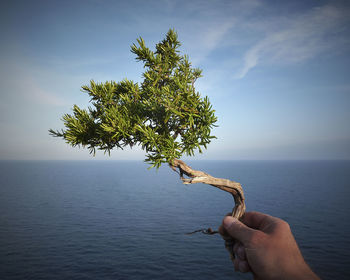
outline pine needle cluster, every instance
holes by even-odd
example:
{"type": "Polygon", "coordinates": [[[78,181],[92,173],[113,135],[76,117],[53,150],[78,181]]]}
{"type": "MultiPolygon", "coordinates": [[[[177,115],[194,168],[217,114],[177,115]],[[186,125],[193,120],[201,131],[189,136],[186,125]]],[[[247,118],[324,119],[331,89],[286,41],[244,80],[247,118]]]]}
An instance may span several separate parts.
{"type": "Polygon", "coordinates": [[[193,156],[195,151],[202,152],[215,136],[211,136],[211,131],[217,119],[207,96],[202,98],[200,93],[196,92],[194,84],[201,75],[202,70],[192,67],[187,55],[179,55],[180,43],[176,32],[170,29],[166,35],[165,39],[156,44],[155,51],[149,49],[141,37],[131,47],[131,52],[136,55],[136,60],[143,62],[145,70],[143,74],[143,83],[136,83],[127,79],[118,82],[110,81],[103,83],[95,83],[92,79],[89,85],[83,86],[82,90],[91,97],[91,106],[86,109],[82,109],[74,105],[72,114],[65,114],[62,119],[66,129],[59,130],[49,130],[50,134],[57,137],[62,137],[69,145],[87,147],[91,153],[95,154],[96,149],[109,153],[114,148],[132,147],[139,144],[146,153],[145,161],[158,168],[163,163],[169,163],[183,155],[193,156]]]}

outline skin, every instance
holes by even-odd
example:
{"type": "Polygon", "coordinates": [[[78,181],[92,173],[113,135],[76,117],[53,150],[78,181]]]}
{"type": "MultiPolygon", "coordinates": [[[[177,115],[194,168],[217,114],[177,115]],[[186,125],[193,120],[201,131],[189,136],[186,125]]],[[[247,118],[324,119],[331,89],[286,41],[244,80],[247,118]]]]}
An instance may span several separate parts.
{"type": "Polygon", "coordinates": [[[273,280],[274,279],[310,279],[319,279],[306,263],[295,240],[288,223],[278,218],[257,212],[247,212],[243,217],[242,222],[230,216],[225,217],[219,231],[224,240],[228,241],[233,239],[235,240],[233,248],[235,255],[234,266],[236,270],[244,273],[248,272],[252,272],[255,279],[273,280]]]}

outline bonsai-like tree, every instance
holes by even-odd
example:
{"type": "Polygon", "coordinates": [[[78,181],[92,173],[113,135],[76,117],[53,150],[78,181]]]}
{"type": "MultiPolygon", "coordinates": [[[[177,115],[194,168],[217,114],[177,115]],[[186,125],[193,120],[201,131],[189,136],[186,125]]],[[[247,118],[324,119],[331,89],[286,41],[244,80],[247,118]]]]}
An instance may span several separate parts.
{"type": "MultiPolygon", "coordinates": [[[[74,104],[73,114],[65,114],[62,119],[64,123],[65,129],[60,131],[48,130],[52,136],[62,137],[69,145],[87,147],[93,155],[97,149],[109,153],[113,148],[122,149],[127,146],[132,147],[139,144],[146,153],[145,161],[158,168],[163,163],[167,163],[175,171],[179,173],[181,179],[184,184],[203,183],[211,185],[232,194],[234,198],[235,205],[232,211],[232,217],[241,218],[245,210],[243,190],[239,183],[225,179],[215,178],[206,173],[193,169],[180,159],[182,155],[194,156],[195,151],[202,152],[215,136],[211,136],[211,130],[215,125],[217,118],[207,96],[202,98],[193,85],[201,75],[202,70],[192,67],[187,55],[179,55],[180,43],[174,30],[169,30],[164,40],[156,44],[156,50],[152,51],[146,47],[144,40],[140,37],[137,41],[137,45],[133,44],[130,49],[136,56],[136,61],[142,61],[144,65],[143,82],[139,84],[127,79],[117,82],[113,81],[102,83],[95,83],[92,79],[89,86],[83,86],[82,90],[90,95],[92,107],[83,110],[74,104]]],[[[210,229],[205,233],[213,233],[210,229]]]]}

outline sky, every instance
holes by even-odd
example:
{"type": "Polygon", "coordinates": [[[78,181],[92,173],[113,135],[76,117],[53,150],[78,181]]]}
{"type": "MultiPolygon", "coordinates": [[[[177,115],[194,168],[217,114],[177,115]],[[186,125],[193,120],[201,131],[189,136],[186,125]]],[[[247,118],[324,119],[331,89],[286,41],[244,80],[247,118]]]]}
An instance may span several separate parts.
{"type": "Polygon", "coordinates": [[[98,82],[128,78],[138,82],[142,81],[143,66],[130,51],[130,46],[141,36],[152,50],[164,37],[170,27],[175,29],[182,44],[180,53],[188,55],[192,65],[203,69],[203,77],[196,82],[196,89],[203,96],[208,96],[218,116],[218,127],[211,132],[217,137],[202,154],[198,154],[192,159],[225,160],[299,160],[350,159],[350,3],[346,1],[324,1],[318,0],[284,1],[270,0],[214,1],[135,1],[83,0],[60,1],[40,0],[24,1],[1,1],[0,18],[0,99],[0,160],[59,160],[144,159],[144,151],[137,148],[112,151],[110,158],[101,151],[94,159],[86,149],[69,147],[63,140],[49,136],[48,128],[63,129],[61,118],[63,114],[70,113],[74,103],[86,109],[90,98],[79,89],[92,79],[98,82]]]}

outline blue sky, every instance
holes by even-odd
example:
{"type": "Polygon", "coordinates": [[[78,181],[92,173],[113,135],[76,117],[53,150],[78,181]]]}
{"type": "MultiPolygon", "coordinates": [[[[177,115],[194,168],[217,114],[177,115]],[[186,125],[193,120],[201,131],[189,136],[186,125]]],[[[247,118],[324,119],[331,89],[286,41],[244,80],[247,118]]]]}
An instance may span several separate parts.
{"type": "MultiPolygon", "coordinates": [[[[194,66],[203,69],[203,77],[197,81],[197,89],[203,96],[208,95],[217,112],[219,127],[212,131],[219,138],[214,140],[203,154],[194,159],[350,159],[350,4],[346,1],[260,1],[256,0],[228,1],[106,1],[102,0],[70,1],[13,1],[1,4],[0,19],[1,44],[0,49],[0,93],[1,97],[0,110],[0,159],[92,159],[87,150],[70,147],[60,139],[49,136],[48,128],[62,128],[61,115],[69,112],[74,104],[87,108],[89,99],[79,89],[93,79],[97,81],[131,79],[141,82],[142,64],[136,62],[129,48],[139,36],[143,37],[150,49],[164,37],[169,28],[175,28],[182,43],[181,51],[188,55],[194,66]]],[[[144,159],[142,150],[112,151],[111,159],[144,159]]],[[[106,155],[99,153],[95,159],[108,159],[106,155]]]]}

